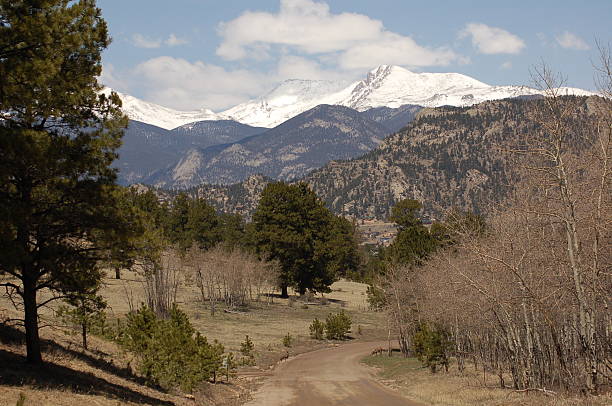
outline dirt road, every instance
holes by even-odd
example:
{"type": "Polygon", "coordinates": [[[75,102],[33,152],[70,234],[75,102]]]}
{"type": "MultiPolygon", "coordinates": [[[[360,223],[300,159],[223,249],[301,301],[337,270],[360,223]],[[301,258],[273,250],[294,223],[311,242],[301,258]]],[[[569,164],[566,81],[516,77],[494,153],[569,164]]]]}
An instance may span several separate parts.
{"type": "Polygon", "coordinates": [[[372,379],[372,370],[359,362],[363,357],[367,355],[375,348],[381,346],[381,343],[363,343],[359,342],[320,350],[303,354],[288,360],[278,366],[273,374],[259,390],[255,393],[254,398],[247,406],[326,406],[331,405],[370,406],[419,406],[418,404],[408,401],[393,391],[381,385],[372,379]]]}

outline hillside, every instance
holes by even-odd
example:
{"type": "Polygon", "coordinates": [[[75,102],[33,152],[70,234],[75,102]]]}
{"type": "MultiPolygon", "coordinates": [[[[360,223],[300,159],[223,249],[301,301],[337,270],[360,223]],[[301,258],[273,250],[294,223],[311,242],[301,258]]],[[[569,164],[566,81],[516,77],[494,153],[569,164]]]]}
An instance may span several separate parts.
{"type": "MultiPolygon", "coordinates": [[[[437,219],[446,208],[455,207],[481,212],[485,211],[488,203],[502,200],[516,176],[515,168],[503,150],[510,145],[516,145],[523,135],[534,130],[537,125],[529,116],[541,100],[509,99],[488,102],[468,107],[442,107],[422,110],[414,121],[399,132],[389,137],[376,149],[356,159],[331,162],[324,167],[310,173],[303,178],[335,213],[360,218],[386,218],[391,207],[398,201],[405,198],[414,198],[425,202],[425,215],[437,219]]],[[[242,195],[243,184],[229,187],[200,186],[200,194],[207,197],[221,209],[245,213],[255,207],[258,196],[254,194],[242,195]]],[[[588,124],[589,98],[581,98],[582,106],[579,116],[575,117],[576,127],[584,129],[588,124]]],[[[252,178],[247,183],[251,191],[262,189],[265,179],[252,178]]]]}
{"type": "Polygon", "coordinates": [[[160,171],[143,181],[161,187],[190,187],[201,183],[228,184],[242,181],[252,175],[259,174],[275,179],[286,180],[294,180],[334,159],[349,159],[360,155],[375,148],[390,132],[384,125],[364,117],[358,112],[350,108],[339,106],[320,105],[287,121],[280,125],[263,133],[243,139],[234,143],[214,146],[207,148],[193,148],[174,167],[160,171]]]}
{"type": "Polygon", "coordinates": [[[124,134],[119,152],[119,158],[113,165],[119,169],[119,181],[123,184],[130,184],[140,182],[155,172],[174,165],[183,158],[188,151],[193,148],[205,148],[213,145],[238,141],[246,137],[260,133],[266,130],[265,128],[253,127],[230,120],[208,120],[189,123],[170,130],[130,119],[129,125],[124,134]]]}

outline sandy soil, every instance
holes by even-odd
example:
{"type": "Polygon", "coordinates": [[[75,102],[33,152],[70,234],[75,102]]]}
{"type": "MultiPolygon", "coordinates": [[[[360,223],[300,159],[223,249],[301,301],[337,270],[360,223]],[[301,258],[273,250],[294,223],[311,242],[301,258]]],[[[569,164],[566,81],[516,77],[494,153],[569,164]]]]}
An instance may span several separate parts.
{"type": "Polygon", "coordinates": [[[324,406],[328,405],[373,406],[379,405],[390,406],[418,406],[418,404],[410,401],[378,383],[372,377],[372,369],[360,363],[361,359],[383,343],[371,343],[358,342],[306,353],[289,359],[278,366],[273,374],[255,394],[253,400],[246,406],[277,406],[310,405],[324,406]]]}

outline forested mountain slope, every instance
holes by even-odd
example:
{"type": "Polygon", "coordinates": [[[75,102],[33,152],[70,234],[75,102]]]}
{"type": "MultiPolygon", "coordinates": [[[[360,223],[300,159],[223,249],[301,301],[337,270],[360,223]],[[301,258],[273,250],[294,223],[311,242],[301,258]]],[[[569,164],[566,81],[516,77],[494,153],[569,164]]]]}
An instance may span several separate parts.
{"type": "MultiPolygon", "coordinates": [[[[488,204],[501,201],[518,175],[516,166],[507,152],[508,147],[519,145],[523,136],[536,130],[539,126],[533,119],[534,110],[542,106],[543,100],[506,99],[498,101],[491,101],[468,107],[444,107],[425,109],[417,114],[417,118],[401,131],[385,139],[379,147],[356,159],[331,162],[321,169],[315,170],[301,179],[307,182],[335,213],[362,218],[386,218],[391,207],[398,201],[405,198],[415,198],[424,202],[426,217],[439,218],[444,210],[453,207],[480,212],[485,211],[488,204]]],[[[228,187],[200,186],[199,192],[221,208],[246,214],[256,205],[257,193],[242,194],[244,187],[239,184],[228,187]]],[[[576,134],[568,134],[578,146],[579,133],[593,127],[590,121],[589,98],[583,97],[576,99],[581,105],[574,118],[576,134]]],[[[254,185],[267,182],[264,178],[251,178],[248,182],[250,190],[254,191],[263,187],[254,185]]]]}

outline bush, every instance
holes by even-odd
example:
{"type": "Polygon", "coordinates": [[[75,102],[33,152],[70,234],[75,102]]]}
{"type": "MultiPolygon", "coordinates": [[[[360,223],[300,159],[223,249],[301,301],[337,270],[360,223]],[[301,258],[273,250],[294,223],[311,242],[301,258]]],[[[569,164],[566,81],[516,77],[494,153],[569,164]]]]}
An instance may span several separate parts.
{"type": "Polygon", "coordinates": [[[448,372],[449,359],[447,354],[451,346],[451,342],[449,341],[447,332],[441,329],[436,328],[426,323],[421,323],[413,336],[413,351],[424,366],[429,367],[432,373],[436,373],[437,366],[443,365],[448,372]]]}
{"type": "Polygon", "coordinates": [[[254,345],[252,341],[248,335],[245,336],[245,341],[241,343],[241,347],[240,351],[242,355],[241,364],[250,366],[255,365],[254,352],[254,345]]]}
{"type": "Polygon", "coordinates": [[[229,382],[230,378],[235,376],[236,374],[237,363],[236,363],[234,355],[231,351],[223,359],[222,367],[227,381],[229,382]]]}
{"type": "Polygon", "coordinates": [[[288,348],[292,346],[293,342],[293,337],[289,334],[291,333],[287,333],[283,338],[282,341],[283,345],[288,348]]]}
{"type": "Polygon", "coordinates": [[[310,333],[311,338],[318,340],[323,340],[324,336],[325,323],[324,323],[317,319],[319,318],[315,318],[312,323],[309,327],[310,333]]]}
{"type": "Polygon", "coordinates": [[[367,301],[371,310],[377,311],[381,311],[385,307],[386,303],[386,299],[384,290],[370,283],[367,288],[367,301]]]}
{"type": "Polygon", "coordinates": [[[170,311],[170,318],[166,320],[158,319],[153,311],[147,307],[141,307],[138,311],[130,313],[123,332],[118,340],[127,349],[135,353],[139,360],[138,371],[144,375],[149,382],[158,384],[167,389],[179,386],[186,391],[190,391],[199,383],[216,376],[222,365],[223,346],[217,342],[210,344],[205,337],[196,332],[185,314],[174,305],[170,311]]]}
{"type": "Polygon", "coordinates": [[[64,301],[70,306],[62,305],[56,312],[56,316],[60,319],[62,323],[69,325],[80,331],[82,338],[82,345],[84,349],[88,348],[87,340],[88,334],[92,333],[97,335],[104,336],[108,334],[108,327],[106,323],[106,315],[104,310],[107,306],[106,302],[99,296],[95,294],[80,294],[71,296],[64,301]]]}
{"type": "Polygon", "coordinates": [[[334,339],[339,340],[345,339],[347,337],[347,333],[350,331],[352,322],[350,317],[343,310],[337,313],[332,313],[327,316],[325,324],[326,338],[332,340],[334,339]]]}

